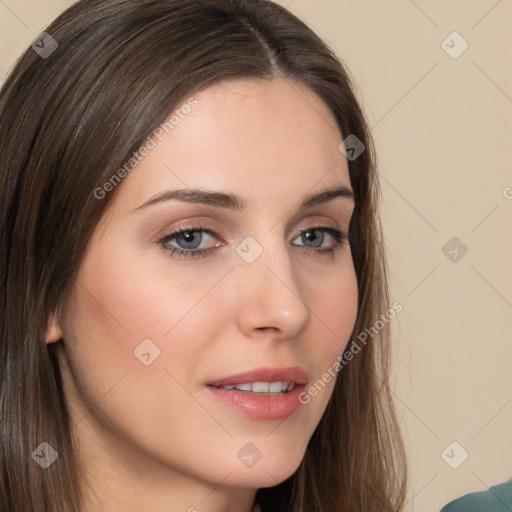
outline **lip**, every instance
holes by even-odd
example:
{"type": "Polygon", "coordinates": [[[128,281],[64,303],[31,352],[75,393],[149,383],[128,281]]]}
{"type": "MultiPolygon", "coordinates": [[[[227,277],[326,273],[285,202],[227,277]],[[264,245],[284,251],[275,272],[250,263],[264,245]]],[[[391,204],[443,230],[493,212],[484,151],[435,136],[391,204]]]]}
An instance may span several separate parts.
{"type": "Polygon", "coordinates": [[[287,368],[260,368],[226,377],[206,384],[205,389],[219,402],[238,411],[252,419],[259,420],[277,420],[289,416],[300,408],[302,404],[299,400],[299,396],[306,386],[308,379],[306,372],[297,366],[287,368]],[[247,391],[219,389],[219,386],[223,386],[255,382],[276,382],[279,381],[295,382],[294,389],[286,393],[274,394],[266,394],[247,391]]]}
{"type": "Polygon", "coordinates": [[[233,375],[214,381],[206,383],[209,385],[217,387],[221,386],[232,385],[254,382],[275,382],[282,381],[293,382],[297,385],[305,385],[308,381],[308,377],[305,371],[299,367],[276,368],[264,367],[233,375]]]}

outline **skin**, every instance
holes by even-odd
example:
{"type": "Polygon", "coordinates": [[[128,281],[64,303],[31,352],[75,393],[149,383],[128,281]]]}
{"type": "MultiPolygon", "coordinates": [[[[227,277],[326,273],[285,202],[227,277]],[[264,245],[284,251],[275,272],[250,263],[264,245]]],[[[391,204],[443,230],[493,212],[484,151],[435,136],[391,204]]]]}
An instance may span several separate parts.
{"type": "MultiPolygon", "coordinates": [[[[59,315],[50,317],[47,341],[65,340],[59,352],[64,386],[87,488],[86,512],[97,510],[144,512],[250,512],[257,488],[273,486],[291,476],[300,464],[308,442],[325,409],[333,389],[334,380],[291,415],[281,420],[255,420],[217,401],[203,388],[206,382],[260,367],[302,367],[313,384],[331,367],[349,341],[357,316],[357,283],[349,243],[343,240],[334,255],[322,254],[301,232],[317,225],[336,227],[347,232],[354,205],[352,198],[342,197],[300,212],[297,205],[308,195],[335,186],[350,186],[347,161],[338,148],[343,138],[327,106],[307,87],[278,78],[268,81],[230,80],[209,87],[193,96],[199,104],[125,178],[93,234],[72,290],[59,315]],[[235,193],[247,201],[247,212],[171,200],[133,211],[153,196],[170,189],[189,187],[235,193]],[[216,235],[202,234],[200,249],[213,248],[207,257],[181,258],[164,251],[159,241],[181,226],[200,223],[215,229],[216,235]],[[234,249],[248,236],[252,236],[264,250],[252,264],[243,260],[234,249]],[[133,353],[143,339],[150,339],[160,349],[160,356],[146,367],[133,353]],[[248,468],[236,457],[237,451],[251,441],[263,455],[256,465],[248,468]]],[[[322,249],[336,244],[328,232],[312,232],[322,239],[322,249]]],[[[166,246],[186,248],[183,239],[175,239],[166,246]]]]}

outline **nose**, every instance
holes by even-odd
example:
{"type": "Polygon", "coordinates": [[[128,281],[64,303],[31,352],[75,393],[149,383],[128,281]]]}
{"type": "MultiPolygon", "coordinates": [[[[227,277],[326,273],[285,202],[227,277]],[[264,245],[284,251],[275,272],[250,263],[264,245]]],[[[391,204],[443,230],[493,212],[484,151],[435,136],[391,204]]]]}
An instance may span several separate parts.
{"type": "Polygon", "coordinates": [[[301,283],[299,269],[294,267],[284,241],[277,238],[264,244],[263,251],[255,260],[250,263],[242,257],[238,258],[233,274],[236,284],[236,316],[239,329],[249,338],[268,336],[270,332],[273,339],[287,339],[292,338],[300,332],[310,320],[311,312],[306,301],[305,290],[305,283],[301,283]]]}

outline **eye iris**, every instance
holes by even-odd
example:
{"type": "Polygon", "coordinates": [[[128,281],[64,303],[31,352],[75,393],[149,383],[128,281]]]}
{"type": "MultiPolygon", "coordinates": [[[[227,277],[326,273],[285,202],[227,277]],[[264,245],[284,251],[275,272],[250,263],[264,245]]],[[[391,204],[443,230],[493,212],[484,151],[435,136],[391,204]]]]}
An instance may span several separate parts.
{"type": "Polygon", "coordinates": [[[185,231],[178,236],[176,240],[180,246],[185,249],[195,249],[200,245],[202,236],[201,232],[195,231],[185,231]],[[181,241],[183,243],[183,247],[182,245],[181,241]]]}
{"type": "Polygon", "coordinates": [[[324,238],[324,233],[318,230],[310,230],[303,235],[305,239],[309,241],[309,242],[313,242],[312,246],[317,247],[321,246],[324,238]],[[317,234],[321,234],[318,237],[317,234]]]}

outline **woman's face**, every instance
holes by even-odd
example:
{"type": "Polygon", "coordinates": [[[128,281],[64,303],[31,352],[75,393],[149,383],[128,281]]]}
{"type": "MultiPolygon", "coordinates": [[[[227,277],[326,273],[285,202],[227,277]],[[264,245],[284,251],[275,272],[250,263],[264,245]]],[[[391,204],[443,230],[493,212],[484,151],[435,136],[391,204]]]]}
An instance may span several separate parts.
{"type": "Polygon", "coordinates": [[[93,235],[69,299],[63,307],[59,325],[65,345],[60,353],[65,391],[70,404],[74,429],[89,460],[138,476],[139,482],[177,479],[253,488],[273,486],[290,476],[301,462],[308,442],[329,401],[335,382],[332,378],[303,406],[305,392],[328,372],[350,339],[357,313],[357,284],[349,243],[337,240],[336,231],[348,232],[354,201],[341,192],[309,199],[329,189],[351,189],[346,158],[338,148],[343,139],[326,105],[307,87],[276,78],[271,81],[229,80],[196,93],[168,132],[160,130],[146,156],[126,176],[93,235]],[[294,390],[281,393],[287,383],[294,383],[294,390]]]}

